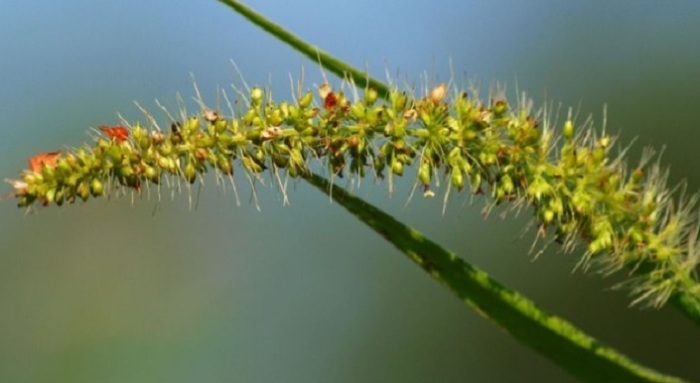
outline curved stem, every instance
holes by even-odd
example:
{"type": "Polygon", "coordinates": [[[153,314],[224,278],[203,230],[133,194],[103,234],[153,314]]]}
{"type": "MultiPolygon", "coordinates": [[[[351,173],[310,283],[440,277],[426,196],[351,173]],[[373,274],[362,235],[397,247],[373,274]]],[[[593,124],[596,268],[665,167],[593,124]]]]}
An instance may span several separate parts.
{"type": "Polygon", "coordinates": [[[217,0],[228,6],[253,23],[292,47],[299,52],[303,54],[313,61],[322,64],[324,68],[342,78],[350,77],[360,88],[372,88],[376,90],[380,97],[384,98],[388,97],[390,90],[388,86],[382,82],[376,79],[371,77],[366,73],[352,67],[335,57],[304,41],[297,36],[271,21],[238,1],[232,0],[217,0]]]}
{"type": "Polygon", "coordinates": [[[678,293],[671,298],[671,301],[674,305],[677,308],[690,320],[696,324],[700,326],[700,301],[697,297],[687,293],[678,293]]]}
{"type": "MultiPolygon", "coordinates": [[[[314,62],[318,62],[333,73],[342,78],[349,77],[357,84],[363,87],[367,86],[377,90],[379,97],[387,99],[390,93],[389,87],[380,81],[370,77],[365,73],[305,42],[295,35],[267,19],[236,0],[217,0],[227,5],[252,22],[290,46],[308,57],[314,62]]],[[[700,297],[684,291],[680,291],[672,295],[671,299],[676,307],[691,321],[700,326],[700,297]]]]}
{"type": "Polygon", "coordinates": [[[485,272],[467,263],[453,253],[441,247],[416,230],[402,223],[376,207],[358,198],[339,187],[335,187],[324,177],[312,173],[304,175],[305,180],[326,194],[387,240],[430,275],[435,280],[449,289],[467,305],[494,322],[518,339],[583,381],[598,382],[624,381],[629,382],[681,382],[679,378],[661,374],[636,363],[620,353],[581,331],[562,318],[549,314],[539,308],[530,300],[517,292],[510,290],[493,279],[485,272]]]}

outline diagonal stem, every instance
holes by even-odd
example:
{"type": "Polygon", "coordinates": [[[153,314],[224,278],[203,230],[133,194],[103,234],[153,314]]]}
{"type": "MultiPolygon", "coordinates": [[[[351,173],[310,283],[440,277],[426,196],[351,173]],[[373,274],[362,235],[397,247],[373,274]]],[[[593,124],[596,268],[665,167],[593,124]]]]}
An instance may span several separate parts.
{"type": "Polygon", "coordinates": [[[217,0],[228,6],[253,23],[306,56],[312,61],[319,63],[327,70],[335,74],[341,78],[350,78],[361,88],[372,88],[377,91],[380,97],[385,98],[389,96],[390,90],[387,85],[363,72],[348,65],[339,59],[306,42],[297,36],[271,21],[238,1],[232,0],[217,0]]]}
{"type": "Polygon", "coordinates": [[[386,213],[337,186],[333,186],[328,180],[314,173],[304,175],[305,180],[326,194],[391,243],[438,282],[449,289],[461,300],[480,314],[496,323],[510,334],[583,381],[598,382],[624,381],[629,382],[682,382],[679,378],[661,374],[639,364],[581,331],[562,318],[546,313],[524,296],[505,287],[493,279],[485,272],[467,263],[453,253],[441,247],[416,230],[398,221],[386,213]]]}

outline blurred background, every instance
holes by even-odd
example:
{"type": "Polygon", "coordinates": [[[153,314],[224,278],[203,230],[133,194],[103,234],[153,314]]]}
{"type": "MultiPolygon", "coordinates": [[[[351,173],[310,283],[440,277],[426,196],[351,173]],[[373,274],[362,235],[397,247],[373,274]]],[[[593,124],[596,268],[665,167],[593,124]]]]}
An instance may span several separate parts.
{"type": "MultiPolygon", "coordinates": [[[[0,382],[353,382],[574,381],[571,377],[466,307],[371,231],[303,182],[292,187],[289,207],[273,187],[258,186],[261,213],[250,200],[250,188],[243,177],[237,178],[241,206],[210,177],[201,191],[197,208],[190,209],[187,191],[131,201],[129,196],[25,212],[11,200],[0,203],[0,382]]],[[[700,2],[678,1],[671,6],[653,1],[617,4],[601,1],[572,4],[549,1],[516,2],[436,1],[271,2],[250,0],[248,4],[308,40],[383,79],[387,71],[400,82],[420,82],[421,77],[489,88],[495,82],[506,84],[511,100],[521,91],[565,114],[570,105],[582,121],[591,114],[599,128],[607,105],[607,130],[620,133],[623,144],[637,138],[631,157],[635,162],[643,146],[666,147],[662,161],[672,167],[672,184],[686,179],[692,192],[700,189],[700,118],[700,2]]],[[[239,80],[230,60],[235,60],[249,84],[270,85],[277,99],[290,97],[289,75],[297,79],[303,65],[308,87],[321,82],[318,67],[214,0],[81,2],[0,2],[0,178],[16,178],[32,154],[89,143],[88,129],[118,123],[117,112],[131,121],[144,119],[134,100],[160,116],[155,99],[175,110],[178,91],[190,103],[193,75],[204,97],[216,106],[216,90],[239,80]]],[[[626,293],[610,289],[621,277],[603,279],[593,274],[572,273],[578,254],[561,254],[554,245],[534,262],[528,252],[534,236],[526,213],[504,220],[496,214],[482,218],[483,199],[454,194],[444,216],[440,197],[429,201],[417,196],[406,206],[412,183],[401,180],[391,196],[385,184],[366,180],[355,192],[415,227],[506,284],[642,363],[699,382],[700,332],[671,307],[660,310],[629,309],[626,293]]]]}

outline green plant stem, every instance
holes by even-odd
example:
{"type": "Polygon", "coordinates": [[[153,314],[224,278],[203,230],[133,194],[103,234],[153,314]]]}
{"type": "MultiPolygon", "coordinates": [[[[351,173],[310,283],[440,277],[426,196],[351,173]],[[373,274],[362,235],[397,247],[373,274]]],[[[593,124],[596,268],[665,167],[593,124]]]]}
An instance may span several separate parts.
{"type": "MultiPolygon", "coordinates": [[[[385,84],[370,77],[365,73],[303,41],[298,37],[239,2],[235,0],[217,0],[227,5],[252,22],[290,46],[308,57],[314,62],[318,62],[333,73],[342,78],[349,76],[357,85],[373,87],[377,91],[380,98],[387,99],[390,93],[389,87],[385,84]]],[[[679,310],[691,321],[700,327],[700,298],[687,292],[680,291],[673,294],[670,299],[679,310]]]]}
{"type": "Polygon", "coordinates": [[[679,378],[661,374],[634,362],[630,359],[586,334],[561,318],[546,313],[524,296],[505,287],[493,279],[485,272],[472,266],[410,227],[405,225],[384,212],[339,187],[335,187],[321,176],[312,173],[304,176],[305,180],[326,194],[387,240],[430,275],[434,279],[449,289],[466,304],[497,324],[521,341],[583,381],[598,382],[681,382],[679,378]]]}
{"type": "Polygon", "coordinates": [[[680,310],[686,317],[692,321],[697,325],[700,326],[700,300],[696,297],[690,294],[684,292],[682,293],[678,293],[671,297],[670,301],[674,304],[674,306],[680,310]]]}
{"type": "Polygon", "coordinates": [[[307,43],[292,33],[272,22],[250,8],[235,0],[217,0],[232,8],[238,13],[253,23],[292,47],[299,52],[303,54],[313,61],[323,65],[324,69],[328,70],[341,78],[349,77],[361,88],[369,87],[375,89],[382,98],[387,98],[390,93],[389,87],[381,81],[371,77],[367,73],[347,65],[342,61],[323,51],[312,45],[307,43]]]}

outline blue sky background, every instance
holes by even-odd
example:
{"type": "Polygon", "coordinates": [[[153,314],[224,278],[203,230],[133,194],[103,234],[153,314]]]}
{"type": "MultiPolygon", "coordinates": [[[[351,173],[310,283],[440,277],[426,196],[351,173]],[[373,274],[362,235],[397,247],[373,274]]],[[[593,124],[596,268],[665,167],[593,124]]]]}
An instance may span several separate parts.
{"type": "MultiPolygon", "coordinates": [[[[469,310],[369,230],[306,185],[298,184],[290,194],[291,206],[282,207],[280,193],[269,187],[258,188],[262,213],[249,202],[249,187],[238,179],[243,204],[238,208],[230,190],[223,192],[211,177],[201,192],[196,212],[189,209],[187,193],[134,201],[127,197],[47,209],[27,216],[7,200],[0,207],[0,381],[65,382],[224,382],[465,381],[573,381],[570,377],[469,310]]],[[[632,158],[647,144],[666,148],[663,158],[672,168],[672,183],[686,179],[692,192],[700,188],[698,101],[700,97],[700,5],[693,1],[616,3],[600,1],[577,4],[548,1],[482,3],[474,1],[386,2],[250,1],[252,7],[326,50],[383,78],[386,71],[411,83],[425,75],[437,81],[480,84],[485,91],[495,82],[506,83],[510,96],[525,90],[537,101],[574,108],[583,119],[590,114],[599,122],[607,104],[608,131],[620,132],[622,143],[636,139],[632,158]]],[[[137,101],[158,115],[154,99],[174,108],[178,91],[188,101],[193,95],[191,73],[205,97],[216,103],[216,87],[227,87],[238,79],[230,61],[235,60],[249,84],[270,85],[277,98],[289,97],[289,74],[296,78],[303,64],[309,88],[321,80],[316,66],[215,1],[196,0],[187,2],[126,0],[118,2],[0,2],[0,176],[15,178],[33,153],[81,145],[91,127],[118,122],[117,112],[131,120],[144,118],[132,102],[137,101]]],[[[416,198],[405,207],[411,184],[402,181],[392,196],[385,185],[369,181],[356,192],[431,236],[504,282],[634,358],[666,372],[700,381],[696,364],[700,334],[676,312],[628,309],[626,294],[608,289],[619,279],[570,272],[578,258],[550,249],[535,262],[527,255],[534,233],[524,233],[528,214],[506,220],[481,217],[482,199],[455,196],[444,217],[440,201],[416,198]]]]}

